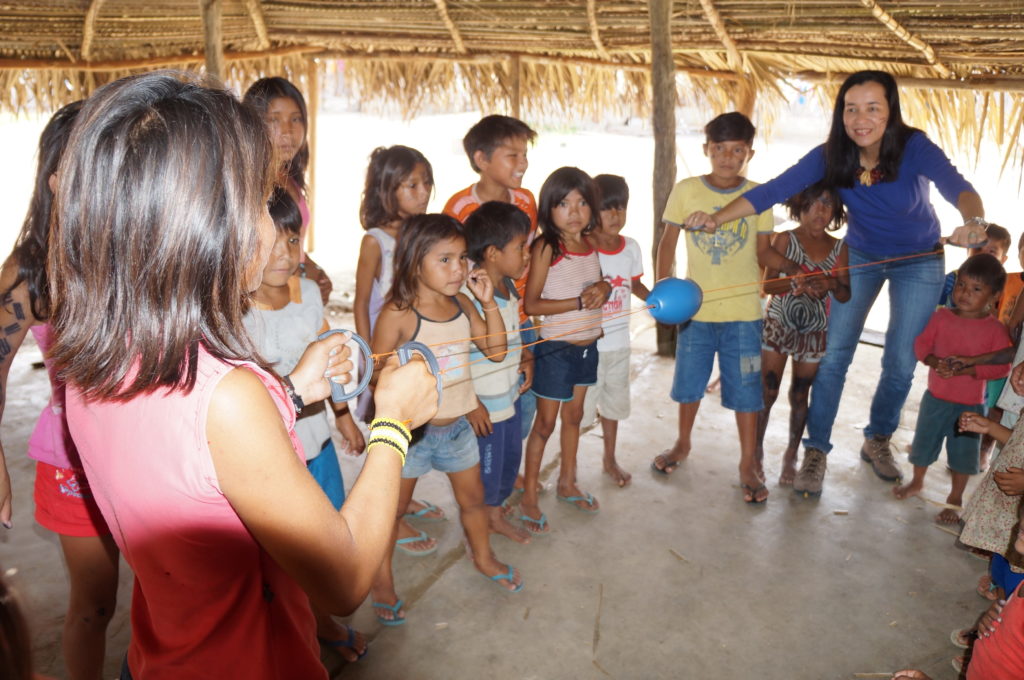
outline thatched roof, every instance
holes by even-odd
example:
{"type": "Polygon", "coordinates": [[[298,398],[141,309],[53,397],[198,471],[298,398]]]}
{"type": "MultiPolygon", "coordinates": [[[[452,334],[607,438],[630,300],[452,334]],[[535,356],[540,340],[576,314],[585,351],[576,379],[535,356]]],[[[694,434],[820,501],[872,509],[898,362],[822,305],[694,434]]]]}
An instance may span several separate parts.
{"type": "MultiPolygon", "coordinates": [[[[566,111],[577,115],[613,108],[645,112],[650,99],[648,3],[641,0],[346,0],[4,0],[0,5],[0,107],[16,110],[29,105],[53,106],[90,92],[97,85],[130,72],[161,66],[199,69],[203,65],[204,27],[199,4],[220,2],[228,80],[242,87],[261,73],[285,73],[300,81],[310,74],[340,74],[366,102],[396,101],[406,113],[462,99],[488,110],[509,111],[517,98],[525,112],[566,111]]],[[[758,113],[765,119],[795,83],[823,84],[815,90],[828,98],[842,74],[865,68],[882,68],[900,77],[910,120],[944,136],[947,144],[971,148],[986,134],[1014,155],[1024,114],[1024,0],[675,0],[671,26],[674,59],[680,78],[679,98],[699,101],[717,110],[745,106],[756,95],[758,113]]]]}

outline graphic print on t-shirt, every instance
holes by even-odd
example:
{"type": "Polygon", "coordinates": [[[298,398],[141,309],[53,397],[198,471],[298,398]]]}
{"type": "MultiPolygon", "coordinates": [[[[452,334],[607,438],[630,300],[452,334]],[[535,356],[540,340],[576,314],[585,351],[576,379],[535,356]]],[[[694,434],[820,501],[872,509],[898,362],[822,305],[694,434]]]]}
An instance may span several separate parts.
{"type": "MultiPolygon", "coordinates": [[[[692,244],[702,252],[710,257],[712,265],[721,265],[724,259],[742,249],[749,237],[750,229],[746,217],[739,220],[727,223],[721,226],[712,233],[701,231],[690,232],[692,244]]],[[[715,206],[711,212],[719,211],[722,206],[715,206]]]]}

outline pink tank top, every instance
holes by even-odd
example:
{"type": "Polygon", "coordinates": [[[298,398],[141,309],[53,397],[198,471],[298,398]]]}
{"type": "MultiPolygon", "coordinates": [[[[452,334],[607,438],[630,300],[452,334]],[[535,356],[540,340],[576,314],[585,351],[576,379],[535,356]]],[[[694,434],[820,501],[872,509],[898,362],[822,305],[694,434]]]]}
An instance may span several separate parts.
{"type": "Polygon", "coordinates": [[[30,326],[31,332],[43,354],[44,362],[50,382],[51,392],[50,400],[41,413],[28,442],[28,456],[33,459],[60,468],[79,468],[80,464],[74,442],[71,438],[65,416],[65,384],[58,379],[54,366],[48,354],[54,340],[51,326],[47,324],[30,326]]]}
{"type": "MultiPolygon", "coordinates": [[[[235,366],[216,360],[201,346],[196,387],[189,393],[161,390],[124,402],[84,400],[72,384],[67,388],[67,419],[98,505],[135,577],[131,608],[132,631],[127,662],[135,680],[214,678],[276,679],[281,678],[327,678],[315,636],[315,623],[304,591],[257,543],[221,492],[206,438],[206,415],[215,386],[235,366]]],[[[291,436],[293,449],[301,451],[293,431],[294,410],[277,380],[252,364],[242,363],[265,383],[291,436]]]]}
{"type": "MultiPolygon", "coordinates": [[[[558,300],[577,298],[587,286],[603,280],[598,253],[594,248],[585,253],[563,252],[550,266],[541,295],[541,299],[558,300]]],[[[583,342],[596,339],[601,335],[602,312],[600,308],[596,310],[577,310],[544,316],[540,332],[540,338],[569,342],[583,342]]]]}

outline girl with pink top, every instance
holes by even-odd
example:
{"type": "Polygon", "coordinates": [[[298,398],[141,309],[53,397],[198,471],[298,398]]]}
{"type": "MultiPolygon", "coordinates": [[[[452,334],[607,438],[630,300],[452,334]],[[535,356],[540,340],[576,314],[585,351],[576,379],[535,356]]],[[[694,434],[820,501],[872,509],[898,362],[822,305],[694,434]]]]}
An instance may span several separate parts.
{"type": "Polygon", "coordinates": [[[275,232],[265,204],[272,182],[272,148],[259,115],[223,90],[209,88],[189,74],[157,72],[121,79],[98,90],[84,105],[61,167],[48,267],[56,284],[51,290],[52,360],[67,383],[66,418],[98,505],[135,576],[131,640],[122,676],[152,680],[221,677],[267,678],[327,678],[319,657],[310,600],[336,614],[350,613],[365,597],[375,570],[388,548],[401,467],[409,439],[406,425],[424,422],[436,409],[436,381],[420,364],[384,367],[376,394],[377,412],[393,417],[372,424],[366,463],[341,511],[336,511],[306,469],[293,429],[297,409],[329,395],[328,379],[352,369],[342,334],[312,344],[289,377],[277,378],[256,354],[241,322],[274,244],[275,232]]]}
{"type": "Polygon", "coordinates": [[[586,388],[597,383],[597,339],[602,333],[602,307],[611,292],[611,286],[603,279],[597,250],[587,235],[597,227],[599,218],[595,206],[600,207],[592,179],[579,168],[563,167],[551,173],[540,191],[538,223],[541,230],[540,237],[534,242],[524,300],[526,314],[544,317],[539,337],[545,341],[534,349],[536,363],[532,391],[537,397],[537,415],[526,445],[524,486],[520,519],[532,534],[543,534],[551,530],[538,505],[538,479],[545,445],[561,412],[561,465],[557,488],[557,498],[584,512],[596,513],[600,507],[592,494],[580,492],[576,478],[576,459],[586,388]]]}
{"type": "MultiPolygon", "coordinates": [[[[48,320],[51,305],[46,268],[50,218],[57,167],[82,104],[76,101],[57,112],[43,131],[39,145],[39,164],[30,208],[14,250],[0,270],[0,325],[5,332],[0,348],[0,414],[4,407],[8,374],[14,358],[29,330],[43,353],[51,385],[50,403],[44,408],[28,443],[28,455],[37,461],[34,495],[37,523],[58,534],[69,576],[70,594],[61,643],[68,674],[72,680],[100,678],[103,666],[107,628],[116,606],[119,552],[109,529],[102,518],[84,474],[64,416],[65,388],[46,353],[53,340],[48,320]]],[[[11,488],[0,448],[0,520],[11,529],[11,488]]]]}

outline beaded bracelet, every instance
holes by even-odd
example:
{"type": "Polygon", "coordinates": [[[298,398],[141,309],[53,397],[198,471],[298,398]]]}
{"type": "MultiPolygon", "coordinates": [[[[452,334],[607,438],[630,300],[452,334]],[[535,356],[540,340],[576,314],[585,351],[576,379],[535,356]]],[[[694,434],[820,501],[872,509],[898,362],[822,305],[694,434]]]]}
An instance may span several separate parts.
{"type": "Polygon", "coordinates": [[[411,442],[412,436],[407,423],[394,419],[382,417],[378,417],[373,420],[370,425],[370,430],[373,431],[381,427],[390,428],[400,433],[407,443],[411,442]]]}
{"type": "Polygon", "coordinates": [[[403,467],[406,460],[408,450],[411,440],[411,433],[403,422],[387,418],[377,418],[371,423],[368,444],[368,448],[376,444],[387,445],[399,454],[403,467]]]}

